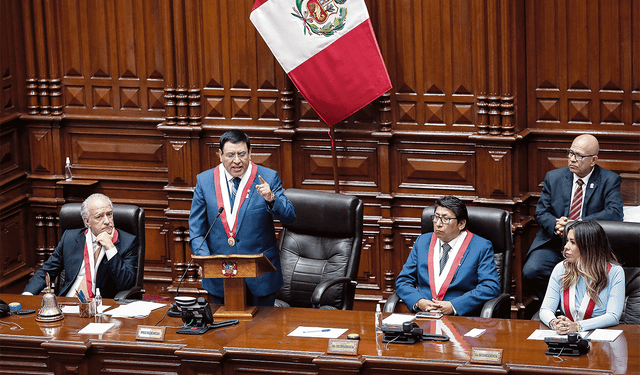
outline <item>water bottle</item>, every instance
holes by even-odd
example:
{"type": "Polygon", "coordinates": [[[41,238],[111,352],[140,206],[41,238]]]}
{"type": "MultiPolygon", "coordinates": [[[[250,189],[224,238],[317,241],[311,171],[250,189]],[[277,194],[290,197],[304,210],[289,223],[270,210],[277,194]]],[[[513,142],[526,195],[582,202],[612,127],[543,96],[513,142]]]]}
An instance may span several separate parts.
{"type": "Polygon", "coordinates": [[[95,306],[96,310],[96,316],[102,316],[102,310],[101,312],[102,303],[102,299],[99,288],[96,288],[96,294],[94,297],[95,306]]]}
{"type": "Polygon", "coordinates": [[[376,304],[375,321],[375,330],[376,332],[380,332],[381,331],[382,323],[382,314],[380,306],[380,304],[376,304]]]}
{"type": "Polygon", "coordinates": [[[72,180],[72,176],[70,159],[68,156],[66,159],[65,168],[64,166],[65,179],[66,181],[70,181],[72,180]]]}

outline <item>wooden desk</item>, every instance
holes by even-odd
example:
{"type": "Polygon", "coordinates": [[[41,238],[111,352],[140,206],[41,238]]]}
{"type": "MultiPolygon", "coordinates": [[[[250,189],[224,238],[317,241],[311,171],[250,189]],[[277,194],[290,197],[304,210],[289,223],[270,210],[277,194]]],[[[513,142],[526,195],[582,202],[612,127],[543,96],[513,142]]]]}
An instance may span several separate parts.
{"type": "MultiPolygon", "coordinates": [[[[12,322],[23,326],[22,330],[10,330],[8,324],[0,324],[0,373],[59,374],[94,374],[105,372],[116,374],[149,373],[178,374],[389,374],[393,372],[428,374],[492,373],[497,372],[513,374],[558,373],[592,374],[613,373],[640,373],[640,352],[636,349],[640,341],[640,326],[620,325],[624,332],[614,343],[593,343],[589,354],[578,357],[563,357],[564,362],[544,354],[547,345],[541,341],[525,340],[534,330],[543,327],[539,322],[530,321],[453,317],[446,317],[438,321],[424,320],[417,321],[427,333],[433,325],[437,325],[453,340],[445,343],[422,342],[414,345],[384,344],[374,330],[374,312],[334,311],[287,308],[262,308],[253,320],[208,332],[203,335],[178,335],[175,328],[168,328],[164,342],[135,341],[137,325],[155,325],[163,316],[166,308],[161,308],[145,319],[101,318],[80,318],[76,315],[66,315],[63,321],[47,324],[35,322],[35,315],[2,317],[2,322],[12,322]],[[344,328],[361,336],[358,356],[344,356],[326,355],[328,339],[291,337],[286,335],[300,325],[344,328]],[[503,348],[504,368],[472,368],[466,365],[472,347],[503,348]],[[117,325],[103,335],[80,335],[77,331],[94,321],[113,322],[117,325]],[[486,328],[487,332],[478,338],[462,337],[471,328],[486,328]]],[[[41,296],[5,295],[0,296],[6,302],[19,301],[27,310],[40,308],[41,296]]],[[[167,317],[159,325],[181,326],[181,319],[167,317]]],[[[58,298],[59,303],[74,302],[71,298],[58,298]]],[[[106,305],[116,305],[112,300],[105,300],[106,305]]]]}

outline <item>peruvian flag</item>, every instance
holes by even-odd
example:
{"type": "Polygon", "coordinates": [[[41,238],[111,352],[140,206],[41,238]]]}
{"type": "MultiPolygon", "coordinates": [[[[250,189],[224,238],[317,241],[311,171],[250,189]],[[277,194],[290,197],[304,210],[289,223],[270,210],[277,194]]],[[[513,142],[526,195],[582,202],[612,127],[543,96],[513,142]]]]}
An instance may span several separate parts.
{"type": "Polygon", "coordinates": [[[282,67],[302,94],[320,117],[327,125],[331,126],[356,112],[392,88],[391,83],[375,37],[364,0],[255,0],[250,19],[282,67]]]}

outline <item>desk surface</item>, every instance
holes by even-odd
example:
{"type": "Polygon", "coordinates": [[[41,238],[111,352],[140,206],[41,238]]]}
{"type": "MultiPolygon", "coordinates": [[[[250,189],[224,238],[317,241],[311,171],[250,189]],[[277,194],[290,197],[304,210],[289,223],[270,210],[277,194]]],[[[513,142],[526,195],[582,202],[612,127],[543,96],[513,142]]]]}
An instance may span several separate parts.
{"type": "MultiPolygon", "coordinates": [[[[616,341],[608,343],[593,342],[589,354],[576,357],[563,357],[563,361],[545,354],[546,343],[526,339],[535,329],[547,327],[536,321],[451,317],[434,320],[417,320],[426,333],[440,330],[451,338],[450,343],[423,342],[411,345],[381,343],[382,335],[374,332],[374,312],[320,310],[289,308],[261,308],[253,320],[207,332],[203,335],[178,335],[175,328],[167,328],[164,342],[136,341],[137,325],[154,325],[161,320],[167,308],[154,310],[149,317],[138,319],[112,318],[106,315],[100,318],[82,318],[68,313],[63,321],[52,323],[35,322],[35,314],[2,318],[2,323],[18,323],[23,330],[11,330],[9,324],[0,324],[0,363],[19,372],[66,372],[75,366],[78,373],[92,373],[108,370],[113,373],[131,373],[133,369],[190,373],[232,373],[244,371],[276,372],[295,369],[307,373],[388,373],[392,370],[404,369],[416,373],[457,373],[464,372],[487,373],[496,371],[506,373],[640,373],[640,351],[636,348],[640,341],[640,326],[628,325],[616,326],[624,332],[616,341]],[[293,337],[286,336],[298,326],[316,326],[348,329],[343,338],[349,333],[358,333],[361,338],[357,356],[326,355],[328,339],[293,337]],[[472,347],[503,348],[503,367],[471,368],[467,365],[472,347]],[[91,322],[113,322],[116,326],[102,335],[84,335],[77,332],[91,322]],[[478,338],[463,337],[471,328],[485,328],[486,332],[478,338]]],[[[41,296],[4,295],[0,296],[5,302],[19,301],[25,309],[39,309],[41,296]]],[[[160,326],[176,327],[182,325],[181,319],[165,317],[160,326]]],[[[58,297],[59,304],[76,302],[72,298],[58,297]]],[[[105,300],[105,305],[116,306],[113,300],[105,300]]]]}

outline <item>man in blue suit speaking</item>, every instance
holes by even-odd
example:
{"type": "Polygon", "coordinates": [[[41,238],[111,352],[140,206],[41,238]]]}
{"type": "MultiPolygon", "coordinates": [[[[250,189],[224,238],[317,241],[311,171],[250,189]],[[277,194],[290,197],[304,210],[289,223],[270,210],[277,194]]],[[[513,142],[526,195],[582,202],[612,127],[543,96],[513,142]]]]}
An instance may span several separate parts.
{"type": "MultiPolygon", "coordinates": [[[[221,135],[218,153],[222,164],[198,175],[189,220],[190,244],[193,253],[197,255],[236,254],[257,254],[262,253],[276,266],[276,271],[265,274],[257,278],[246,278],[248,304],[255,306],[273,306],[276,293],[283,285],[278,246],[275,234],[273,217],[287,224],[295,219],[295,212],[292,204],[283,193],[281,182],[277,172],[268,168],[254,164],[251,160],[251,147],[249,137],[241,130],[231,130],[221,135]],[[205,236],[212,223],[214,224],[205,242],[205,236]],[[222,208],[219,219],[214,223],[216,217],[222,208]]],[[[207,278],[202,281],[203,286],[211,295],[213,303],[222,304],[224,295],[223,279],[211,279],[207,278]]]]}
{"type": "Polygon", "coordinates": [[[499,295],[499,280],[491,242],[466,230],[468,212],[463,202],[456,197],[446,196],[435,201],[435,211],[433,216],[434,232],[420,235],[417,239],[403,268],[396,281],[396,293],[412,312],[425,311],[441,312],[446,315],[478,315],[485,302],[499,295]]]}
{"type": "Polygon", "coordinates": [[[596,137],[585,133],[575,138],[567,152],[568,166],[550,171],[546,174],[540,198],[536,207],[535,218],[541,228],[537,234],[528,252],[523,271],[524,283],[542,302],[553,267],[564,258],[562,254],[562,236],[566,225],[573,220],[594,220],[623,221],[623,202],[620,191],[621,177],[616,173],[596,165],[600,146],[596,137]]]}

